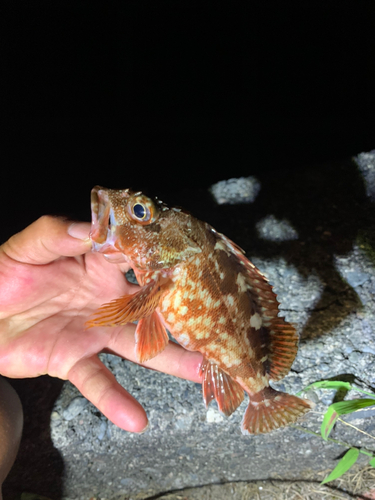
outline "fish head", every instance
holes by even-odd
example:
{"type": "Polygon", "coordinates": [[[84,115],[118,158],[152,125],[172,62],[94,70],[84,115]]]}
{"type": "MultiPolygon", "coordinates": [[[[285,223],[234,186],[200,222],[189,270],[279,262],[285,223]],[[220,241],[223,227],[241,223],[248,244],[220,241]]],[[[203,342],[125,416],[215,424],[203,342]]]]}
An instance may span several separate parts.
{"type": "Polygon", "coordinates": [[[126,261],[139,270],[168,269],[187,259],[201,250],[199,246],[191,237],[191,224],[192,216],[177,209],[170,209],[159,200],[149,198],[141,192],[134,192],[129,189],[117,190],[109,189],[96,185],[91,192],[91,202],[92,224],[90,236],[93,243],[93,250],[109,255],[120,252],[126,261]]]}

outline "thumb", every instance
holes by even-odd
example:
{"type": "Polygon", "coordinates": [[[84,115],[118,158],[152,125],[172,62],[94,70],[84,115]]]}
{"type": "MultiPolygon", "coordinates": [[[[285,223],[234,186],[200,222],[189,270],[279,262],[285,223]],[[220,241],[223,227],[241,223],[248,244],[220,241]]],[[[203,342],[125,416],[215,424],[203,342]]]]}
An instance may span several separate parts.
{"type": "Polygon", "coordinates": [[[68,221],[62,218],[50,216],[42,216],[28,227],[13,236],[5,243],[0,248],[6,255],[12,259],[22,263],[38,265],[46,264],[55,260],[62,256],[77,256],[85,253],[91,249],[91,241],[89,238],[90,224],[83,222],[74,222],[68,221]]]}

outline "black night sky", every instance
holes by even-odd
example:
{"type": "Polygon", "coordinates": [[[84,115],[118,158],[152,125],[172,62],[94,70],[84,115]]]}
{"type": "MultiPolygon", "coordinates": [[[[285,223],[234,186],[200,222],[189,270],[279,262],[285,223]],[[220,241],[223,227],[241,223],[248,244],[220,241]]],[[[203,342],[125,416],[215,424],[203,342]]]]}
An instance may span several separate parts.
{"type": "Polygon", "coordinates": [[[283,2],[257,2],[254,7],[249,2],[139,1],[116,2],[77,1],[73,2],[6,2],[2,5],[4,93],[3,131],[2,188],[6,219],[0,235],[3,239],[44,213],[59,213],[90,220],[89,191],[96,184],[117,188],[131,187],[162,196],[168,203],[168,193],[210,184],[225,178],[253,175],[271,175],[275,170],[302,169],[309,165],[341,159],[374,148],[375,4],[371,1],[283,2]]]}

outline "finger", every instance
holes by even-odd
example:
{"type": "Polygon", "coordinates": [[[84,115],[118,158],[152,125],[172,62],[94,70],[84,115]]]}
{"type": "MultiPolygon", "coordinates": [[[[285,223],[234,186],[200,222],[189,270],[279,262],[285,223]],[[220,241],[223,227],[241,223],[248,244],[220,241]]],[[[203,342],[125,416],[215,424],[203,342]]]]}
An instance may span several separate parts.
{"type": "MultiPolygon", "coordinates": [[[[195,382],[201,383],[201,378],[199,371],[203,358],[201,353],[188,351],[179,345],[170,341],[164,351],[147,362],[142,363],[142,366],[195,382]]],[[[107,344],[108,349],[113,353],[134,362],[139,363],[135,353],[135,339],[134,335],[135,329],[135,325],[128,325],[125,327],[115,328],[107,344]]]]}
{"type": "Polygon", "coordinates": [[[85,253],[91,249],[91,242],[89,238],[90,224],[82,222],[76,223],[52,216],[43,216],[22,231],[13,236],[5,243],[0,248],[11,258],[19,262],[30,264],[46,264],[53,261],[62,256],[77,256],[85,253]],[[80,237],[74,237],[68,234],[69,228],[74,228],[72,233],[80,237]]]}
{"type": "Polygon", "coordinates": [[[101,362],[96,356],[79,361],[70,371],[67,377],[86,398],[90,401],[110,420],[119,427],[130,432],[143,432],[149,423],[145,412],[143,408],[116,380],[114,376],[101,362]]]}
{"type": "Polygon", "coordinates": [[[188,351],[174,342],[170,342],[164,351],[154,358],[144,363],[143,366],[191,381],[198,383],[201,383],[202,379],[199,370],[203,360],[203,357],[201,353],[188,351]]]}

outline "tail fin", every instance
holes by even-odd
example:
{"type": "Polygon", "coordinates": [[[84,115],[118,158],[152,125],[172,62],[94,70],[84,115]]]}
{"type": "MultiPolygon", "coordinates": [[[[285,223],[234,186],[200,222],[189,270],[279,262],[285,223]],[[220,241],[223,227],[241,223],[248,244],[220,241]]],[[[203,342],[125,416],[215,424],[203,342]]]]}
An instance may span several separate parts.
{"type": "Polygon", "coordinates": [[[285,426],[294,422],[301,416],[313,407],[313,403],[311,402],[286,393],[276,391],[270,387],[266,387],[257,394],[250,396],[250,401],[245,413],[242,423],[241,429],[243,434],[257,434],[270,432],[280,427],[285,426]]]}

